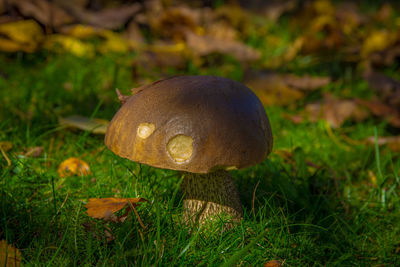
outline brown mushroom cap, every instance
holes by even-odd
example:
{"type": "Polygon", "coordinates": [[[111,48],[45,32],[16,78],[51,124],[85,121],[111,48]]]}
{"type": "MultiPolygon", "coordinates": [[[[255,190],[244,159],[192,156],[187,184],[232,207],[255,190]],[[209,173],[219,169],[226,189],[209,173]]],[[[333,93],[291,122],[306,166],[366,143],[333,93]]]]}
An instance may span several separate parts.
{"type": "Polygon", "coordinates": [[[239,169],[262,162],[271,151],[273,142],[271,128],[263,106],[259,100],[251,90],[242,84],[225,78],[210,76],[179,76],[158,81],[140,88],[137,93],[128,98],[113,118],[108,128],[105,138],[105,145],[117,155],[138,162],[156,167],[198,173],[206,173],[219,169],[239,169]]]}

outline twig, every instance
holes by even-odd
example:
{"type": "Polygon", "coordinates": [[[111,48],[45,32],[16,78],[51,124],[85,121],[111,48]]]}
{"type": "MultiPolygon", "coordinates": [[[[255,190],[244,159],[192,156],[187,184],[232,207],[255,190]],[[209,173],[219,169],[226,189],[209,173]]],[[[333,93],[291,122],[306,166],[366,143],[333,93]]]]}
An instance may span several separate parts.
{"type": "Polygon", "coordinates": [[[255,213],[255,194],[260,181],[258,181],[255,187],[253,192],[252,205],[252,209],[254,217],[256,216],[255,213]]]}
{"type": "Polygon", "coordinates": [[[133,204],[133,202],[132,204],[129,200],[128,202],[131,208],[134,212],[139,222],[139,223],[144,230],[146,229],[146,228],[141,219],[138,213],[133,204]]]}
{"type": "Polygon", "coordinates": [[[7,162],[7,166],[9,167],[11,166],[11,162],[9,158],[6,153],[0,145],[0,150],[3,156],[7,162]]]}

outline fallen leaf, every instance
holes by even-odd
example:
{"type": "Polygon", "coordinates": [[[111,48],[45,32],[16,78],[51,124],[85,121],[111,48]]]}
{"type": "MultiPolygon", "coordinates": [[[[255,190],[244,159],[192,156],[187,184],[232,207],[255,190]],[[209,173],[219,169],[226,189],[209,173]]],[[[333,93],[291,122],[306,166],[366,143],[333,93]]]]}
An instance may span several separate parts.
{"type": "Polygon", "coordinates": [[[385,29],[373,31],[367,35],[362,45],[361,52],[362,57],[366,57],[372,53],[373,52],[377,51],[381,51],[391,46],[397,39],[397,32],[391,32],[385,29]]]}
{"type": "Polygon", "coordinates": [[[104,134],[106,133],[109,122],[108,120],[95,118],[89,118],[78,115],[74,115],[64,118],[60,118],[59,121],[60,125],[62,125],[71,128],[77,128],[82,130],[89,131],[95,134],[104,134]]]}
{"type": "Polygon", "coordinates": [[[283,75],[284,82],[291,87],[303,90],[314,90],[322,87],[330,83],[331,82],[331,78],[322,76],[317,77],[313,77],[309,75],[300,76],[292,75],[294,74],[283,75]]]}
{"type": "Polygon", "coordinates": [[[80,39],[86,39],[90,38],[94,36],[98,36],[98,33],[104,29],[98,28],[97,28],[87,25],[80,24],[76,25],[67,25],[63,27],[60,28],[60,33],[73,37],[80,39]]]}
{"type": "Polygon", "coordinates": [[[299,1],[297,0],[276,0],[274,1],[251,1],[249,2],[254,2],[258,3],[256,4],[252,7],[250,6],[254,11],[264,15],[271,21],[275,22],[285,13],[294,10],[297,6],[299,1]]]}
{"type": "Polygon", "coordinates": [[[390,3],[383,3],[383,4],[375,14],[374,17],[376,21],[382,22],[389,21],[389,20],[394,12],[394,10],[390,3]]]}
{"type": "Polygon", "coordinates": [[[240,42],[235,40],[230,40],[218,39],[214,37],[207,35],[199,35],[190,31],[186,31],[185,35],[188,48],[197,56],[204,56],[212,53],[216,53],[227,54],[232,56],[238,60],[242,62],[255,61],[261,58],[261,54],[259,51],[240,42]]]}
{"type": "Polygon", "coordinates": [[[355,99],[355,102],[360,105],[366,107],[370,112],[376,116],[385,118],[392,126],[400,128],[400,111],[376,99],[370,101],[361,99],[355,99]]]}
{"type": "Polygon", "coordinates": [[[280,267],[282,266],[282,262],[278,260],[271,260],[273,261],[269,261],[264,264],[264,267],[280,267]]]}
{"type": "Polygon", "coordinates": [[[265,71],[255,72],[251,70],[245,72],[244,83],[254,91],[264,105],[288,105],[296,102],[304,97],[306,91],[311,91],[326,85],[331,81],[330,77],[312,77],[308,75],[302,76],[298,76],[291,74],[281,74],[270,71],[265,71]]]}
{"type": "Polygon", "coordinates": [[[100,45],[98,48],[99,52],[104,54],[110,52],[125,53],[129,51],[129,45],[126,39],[122,38],[120,34],[114,32],[109,30],[103,30],[105,31],[101,31],[99,35],[103,38],[104,38],[104,40],[100,45]]]}
{"type": "Polygon", "coordinates": [[[1,240],[0,243],[0,266],[13,267],[17,267],[21,265],[22,258],[19,250],[11,245],[7,244],[6,240],[1,240]]]}
{"type": "Polygon", "coordinates": [[[396,152],[400,152],[400,136],[395,136],[379,137],[377,138],[377,142],[374,136],[373,136],[366,138],[366,142],[369,144],[374,145],[376,141],[378,145],[387,145],[391,150],[396,152]]]}
{"type": "Polygon", "coordinates": [[[124,5],[116,7],[110,8],[106,8],[96,12],[90,11],[77,7],[73,5],[67,1],[60,2],[60,4],[70,15],[80,22],[80,23],[107,29],[117,29],[121,27],[135,14],[141,9],[141,5],[139,3],[135,3],[128,5],[124,5]]]}
{"type": "Polygon", "coordinates": [[[379,72],[372,71],[364,74],[364,79],[368,82],[369,86],[375,90],[386,103],[393,107],[397,107],[400,112],[400,82],[393,79],[379,72]]]}
{"type": "Polygon", "coordinates": [[[44,149],[42,146],[37,146],[35,147],[31,147],[26,149],[26,150],[27,151],[22,154],[26,157],[31,157],[35,158],[40,156],[43,153],[44,149]]]}
{"type": "Polygon", "coordinates": [[[259,98],[263,104],[268,106],[273,105],[283,106],[293,104],[297,102],[300,99],[304,98],[305,94],[298,90],[292,88],[286,84],[280,75],[272,72],[268,72],[266,73],[252,75],[251,73],[244,81],[244,84],[250,88],[259,98]]]}
{"type": "Polygon", "coordinates": [[[42,41],[44,37],[43,32],[41,28],[35,21],[31,20],[23,20],[19,21],[11,22],[3,24],[0,24],[0,51],[13,52],[19,51],[30,52],[34,52],[42,41]]]}
{"type": "Polygon", "coordinates": [[[140,44],[144,44],[145,43],[145,39],[138,25],[135,21],[131,21],[128,25],[124,34],[124,37],[128,40],[132,47],[134,47],[134,48],[140,44]]]}
{"type": "Polygon", "coordinates": [[[137,206],[141,202],[149,202],[143,198],[90,198],[88,203],[84,206],[87,208],[87,213],[90,217],[100,219],[111,218],[117,212],[127,206],[129,207],[130,203],[134,206],[137,206]]]}
{"type": "Polygon", "coordinates": [[[193,9],[186,6],[180,5],[160,10],[160,14],[155,16],[155,14],[150,12],[148,15],[148,19],[153,30],[162,35],[176,40],[184,38],[184,32],[187,31],[196,32],[197,28],[199,27],[201,14],[200,13],[200,9],[193,9]]]}
{"type": "Polygon", "coordinates": [[[377,179],[376,175],[371,171],[373,170],[368,170],[368,176],[372,184],[375,186],[377,185],[377,179]]]}
{"type": "Polygon", "coordinates": [[[363,120],[368,116],[368,112],[357,105],[356,101],[349,99],[336,99],[333,95],[329,94],[324,94],[324,100],[308,104],[306,106],[303,113],[301,115],[303,119],[301,121],[297,115],[292,121],[296,123],[301,122],[307,118],[312,122],[316,122],[321,119],[327,121],[331,127],[336,128],[340,127],[346,120],[352,118],[357,121],[363,120]]]}
{"type": "Polygon", "coordinates": [[[44,47],[50,50],[58,52],[64,52],[66,51],[79,57],[90,57],[94,55],[94,47],[91,43],[86,43],[76,38],[69,36],[58,34],[53,34],[47,38],[46,42],[44,45],[44,47]]]}
{"type": "Polygon", "coordinates": [[[90,168],[88,164],[84,161],[79,159],[79,158],[72,157],[65,160],[59,165],[58,169],[58,173],[60,177],[66,177],[76,175],[83,176],[91,174],[90,168]]]}
{"type": "Polygon", "coordinates": [[[12,149],[13,145],[14,144],[8,141],[1,141],[0,144],[0,148],[5,152],[7,152],[12,149]]]}
{"type": "Polygon", "coordinates": [[[24,0],[9,0],[9,4],[16,6],[21,13],[26,17],[32,17],[44,25],[52,27],[56,27],[56,28],[74,21],[74,18],[69,15],[61,8],[55,4],[50,1],[42,0],[32,0],[28,1],[24,0]]]}
{"type": "Polygon", "coordinates": [[[132,65],[132,72],[135,79],[141,79],[145,76],[150,74],[154,74],[155,76],[159,77],[161,71],[167,70],[171,68],[182,70],[186,68],[188,59],[189,59],[188,50],[184,43],[174,43],[156,42],[155,44],[144,47],[143,50],[133,62],[132,65]]]}

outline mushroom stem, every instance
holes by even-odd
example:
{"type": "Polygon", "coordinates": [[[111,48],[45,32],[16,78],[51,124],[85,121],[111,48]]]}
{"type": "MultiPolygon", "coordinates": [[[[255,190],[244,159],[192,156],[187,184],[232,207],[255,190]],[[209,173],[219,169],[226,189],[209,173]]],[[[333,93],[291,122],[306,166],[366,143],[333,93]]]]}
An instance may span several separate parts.
{"type": "Polygon", "coordinates": [[[185,208],[184,221],[187,222],[204,224],[208,221],[217,221],[222,220],[226,223],[224,227],[231,228],[235,222],[240,222],[243,216],[243,212],[238,193],[234,181],[229,173],[223,169],[212,173],[205,174],[185,173],[185,177],[181,186],[185,195],[184,202],[184,210],[185,208]]]}

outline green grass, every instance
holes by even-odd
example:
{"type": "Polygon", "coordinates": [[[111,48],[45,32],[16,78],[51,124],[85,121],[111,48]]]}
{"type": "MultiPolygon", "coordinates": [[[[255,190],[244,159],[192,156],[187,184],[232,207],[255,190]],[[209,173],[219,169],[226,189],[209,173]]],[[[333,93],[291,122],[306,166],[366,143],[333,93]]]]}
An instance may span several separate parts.
{"type": "MultiPolygon", "coordinates": [[[[217,227],[210,236],[196,229],[192,233],[179,223],[182,212],[182,195],[179,189],[180,175],[176,172],[140,165],[118,157],[104,147],[103,136],[64,129],[58,125],[58,117],[75,114],[110,119],[119,107],[114,88],[119,88],[126,94],[130,88],[138,85],[131,77],[130,61],[133,56],[104,55],[89,60],[65,55],[54,55],[43,52],[38,54],[1,55],[0,60],[0,100],[0,141],[11,141],[15,147],[7,153],[12,163],[9,168],[2,155],[0,161],[0,237],[21,250],[23,262],[28,266],[168,266],[172,264],[179,266],[237,264],[241,266],[260,266],[270,260],[281,260],[287,266],[343,266],[356,265],[367,266],[400,264],[400,230],[399,219],[400,157],[385,148],[350,145],[341,137],[345,134],[356,140],[371,136],[388,134],[390,130],[385,123],[371,119],[362,123],[349,123],[330,134],[325,122],[294,124],[281,115],[299,111],[275,107],[267,107],[275,138],[274,151],[269,158],[259,165],[232,173],[238,186],[245,212],[242,224],[228,232],[222,232],[222,226],[217,227]],[[103,222],[86,216],[84,205],[90,197],[143,197],[151,202],[139,205],[138,212],[147,229],[142,228],[135,216],[131,216],[123,223],[103,222]],[[92,175],[60,178],[57,172],[58,164],[70,157],[77,157],[90,164],[92,175]],[[45,152],[37,158],[25,157],[17,154],[26,147],[43,146],[45,152]],[[286,160],[280,153],[281,149],[293,152],[292,159],[286,160]],[[104,231],[111,231],[116,238],[109,243],[104,231]],[[376,174],[377,182],[373,183],[368,173],[376,174]]],[[[188,65],[187,74],[217,74],[241,80],[242,70],[239,64],[228,58],[222,71],[215,68],[201,69],[188,65]]],[[[365,92],[365,84],[356,77],[351,82],[355,92],[365,92]]]]}

